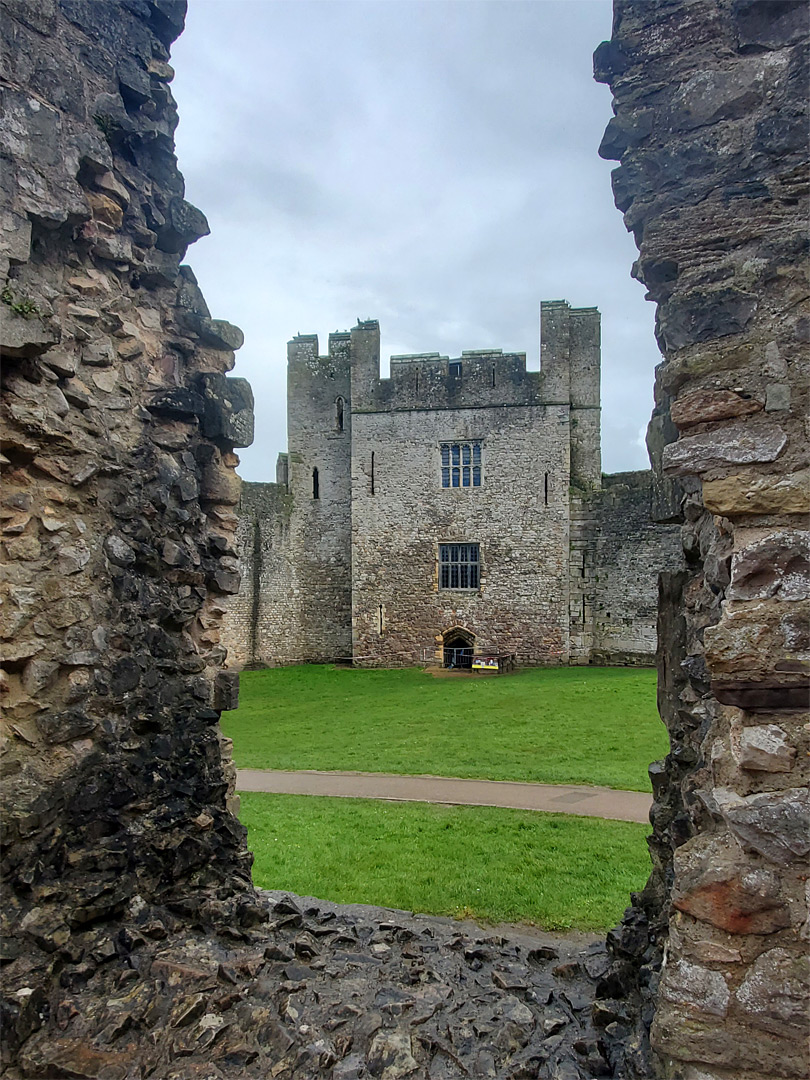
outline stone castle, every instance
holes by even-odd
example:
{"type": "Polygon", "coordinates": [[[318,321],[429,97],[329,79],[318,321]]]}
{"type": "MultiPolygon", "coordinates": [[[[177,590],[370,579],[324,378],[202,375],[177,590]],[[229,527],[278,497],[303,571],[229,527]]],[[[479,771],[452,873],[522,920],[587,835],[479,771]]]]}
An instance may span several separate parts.
{"type": "Polygon", "coordinates": [[[223,639],[234,667],[352,658],[358,664],[396,666],[436,660],[451,666],[469,666],[474,654],[500,655],[527,664],[652,663],[656,640],[657,572],[678,562],[676,530],[650,520],[651,473],[643,472],[602,476],[600,441],[600,314],[557,301],[542,303],[540,372],[527,371],[525,354],[477,349],[453,359],[434,353],[391,357],[390,378],[380,378],[380,330],[377,321],[362,321],[350,332],[330,334],[327,356],[320,356],[317,336],[298,335],[288,345],[289,452],[279,457],[276,482],[244,485],[238,541],[243,586],[226,617],[223,639]]]}
{"type": "MultiPolygon", "coordinates": [[[[203,214],[187,202],[174,155],[170,46],[183,27],[183,0],[0,0],[0,315],[2,470],[0,745],[3,844],[0,961],[3,1077],[332,1080],[389,1075],[397,1062],[411,1080],[481,1076],[633,1080],[804,1080],[810,1073],[807,1039],[810,846],[810,537],[810,312],[807,299],[807,6],[804,0],[614,0],[613,37],[595,52],[595,78],[610,85],[615,109],[599,153],[615,160],[613,194],[640,251],[634,271],[656,305],[661,354],[650,440],[654,516],[679,527],[684,565],[659,579],[658,703],[671,751],[652,766],[651,875],[603,946],[527,949],[523,939],[401,913],[272,896],[252,886],[246,832],[235,815],[234,774],[218,715],[236,704],[237,673],[223,671],[223,614],[239,580],[236,455],[250,440],[250,388],[229,376],[241,333],[210,313],[183,256],[207,227],[203,214]]],[[[430,465],[435,486],[480,434],[483,491],[496,491],[495,435],[447,426],[437,432],[430,465]]],[[[609,518],[601,509],[628,481],[604,480],[576,497],[597,520],[593,594],[599,603],[609,518]]],[[[326,396],[332,432],[344,396],[344,428],[431,414],[371,412],[366,391],[326,396]]],[[[319,499],[330,493],[318,461],[291,462],[291,530],[318,467],[319,499]]],[[[375,500],[394,486],[385,471],[408,457],[388,444],[375,479],[375,500]]],[[[495,569],[494,535],[474,538],[489,590],[495,569]]],[[[638,560],[619,531],[615,555],[638,560]]],[[[374,392],[392,395],[396,377],[374,392]]]]}

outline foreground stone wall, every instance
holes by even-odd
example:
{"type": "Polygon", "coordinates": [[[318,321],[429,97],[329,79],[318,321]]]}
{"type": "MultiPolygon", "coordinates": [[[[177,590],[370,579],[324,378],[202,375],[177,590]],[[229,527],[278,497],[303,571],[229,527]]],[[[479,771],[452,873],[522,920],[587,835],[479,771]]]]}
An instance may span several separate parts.
{"type": "Polygon", "coordinates": [[[236,897],[252,898],[245,831],[228,808],[232,768],[222,762],[218,710],[235,704],[235,677],[223,674],[219,630],[225,599],[239,588],[234,542],[239,484],[233,447],[252,440],[252,397],[244,380],[226,378],[242,335],[233,325],[212,319],[189,268],[180,265],[187,245],[208,231],[204,216],[186,201],[172,148],[177,114],[171,95],[168,46],[183,27],[184,3],[101,3],[39,1],[2,4],[3,79],[0,85],[2,413],[2,543],[4,564],[2,631],[3,934],[7,1003],[6,1049],[35,1025],[50,978],[82,960],[84,950],[70,943],[90,925],[136,906],[171,900],[202,921],[235,916],[236,897]]]}
{"type": "Polygon", "coordinates": [[[664,473],[655,491],[662,520],[681,519],[686,571],[664,576],[661,583],[659,704],[670,733],[672,753],[652,769],[655,793],[652,879],[611,940],[615,964],[600,990],[636,994],[642,1022],[616,1053],[617,1075],[722,1078],[805,1077],[810,1073],[807,1051],[808,963],[808,700],[810,564],[808,560],[810,489],[808,465],[807,152],[807,5],[743,0],[615,1],[613,38],[595,53],[596,77],[612,85],[615,113],[600,152],[622,162],[614,174],[614,196],[641,251],[634,271],[657,303],[657,334],[665,359],[658,371],[651,448],[664,473]]]}

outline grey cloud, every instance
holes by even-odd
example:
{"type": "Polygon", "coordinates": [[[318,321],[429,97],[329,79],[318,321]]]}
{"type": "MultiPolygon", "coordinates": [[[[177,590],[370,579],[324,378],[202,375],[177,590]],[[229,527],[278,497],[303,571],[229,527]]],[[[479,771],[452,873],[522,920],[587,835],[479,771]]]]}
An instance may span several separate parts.
{"type": "Polygon", "coordinates": [[[189,253],[214,314],[240,323],[247,334],[237,370],[254,384],[259,420],[257,445],[244,454],[243,476],[270,479],[276,452],[284,447],[285,342],[296,330],[329,333],[363,316],[381,319],[384,351],[496,347],[524,349],[537,366],[539,300],[564,297],[575,304],[599,306],[603,313],[603,444],[606,469],[644,466],[638,435],[649,414],[656,352],[650,307],[628,273],[636,252],[612,203],[608,165],[595,154],[610,111],[609,92],[591,79],[591,52],[610,32],[610,0],[457,3],[384,0],[321,3],[199,0],[190,7],[186,32],[175,46],[176,90],[181,118],[177,144],[190,198],[206,211],[213,233],[189,253]]]}

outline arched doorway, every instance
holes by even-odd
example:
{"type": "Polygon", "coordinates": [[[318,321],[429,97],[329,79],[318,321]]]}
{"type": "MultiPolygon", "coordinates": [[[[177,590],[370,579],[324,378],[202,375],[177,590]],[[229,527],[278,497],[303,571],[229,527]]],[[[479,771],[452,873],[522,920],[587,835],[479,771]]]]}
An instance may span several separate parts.
{"type": "Polygon", "coordinates": [[[443,667],[453,669],[471,669],[473,660],[475,635],[461,627],[455,626],[444,632],[442,636],[443,642],[443,667]]]}

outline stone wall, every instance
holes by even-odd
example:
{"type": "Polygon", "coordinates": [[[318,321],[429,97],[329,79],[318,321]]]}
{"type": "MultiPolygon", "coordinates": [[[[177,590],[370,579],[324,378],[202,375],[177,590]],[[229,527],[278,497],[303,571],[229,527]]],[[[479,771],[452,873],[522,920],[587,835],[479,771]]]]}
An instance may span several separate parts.
{"type": "Polygon", "coordinates": [[[204,215],[185,201],[172,147],[175,124],[168,47],[183,26],[183,3],[4,2],[0,28],[4,73],[0,88],[2,420],[3,675],[2,679],[3,909],[6,1051],[38,1024],[51,978],[89,978],[96,963],[76,940],[93,924],[136,907],[171,901],[202,922],[236,918],[236,900],[253,903],[245,830],[227,807],[232,768],[222,761],[218,710],[234,705],[237,677],[223,673],[219,631],[225,600],[240,586],[234,544],[239,484],[233,447],[251,442],[252,398],[245,380],[226,379],[242,334],[228,323],[212,319],[189,268],[180,265],[188,244],[208,231],[204,215]]]}
{"type": "Polygon", "coordinates": [[[358,413],[354,415],[352,521],[354,653],[384,666],[411,665],[432,657],[443,633],[457,625],[472,633],[479,648],[517,653],[520,664],[568,662],[567,588],[568,472],[567,410],[561,405],[488,409],[358,413]],[[446,439],[480,439],[483,444],[483,486],[448,490],[441,487],[439,444],[446,439]],[[441,590],[438,573],[440,543],[478,543],[481,562],[480,590],[441,590]],[[368,476],[372,452],[375,456],[374,492],[368,476]]]}
{"type": "Polygon", "coordinates": [[[603,475],[601,490],[593,496],[596,517],[594,545],[594,623],[590,662],[597,664],[650,664],[650,658],[655,655],[657,640],[658,575],[661,571],[676,572],[683,564],[679,528],[662,523],[656,524],[651,520],[652,474],[646,471],[603,475]]]}
{"type": "Polygon", "coordinates": [[[638,1029],[615,1051],[617,1075],[718,1078],[807,1077],[808,937],[807,894],[809,838],[807,709],[810,687],[808,520],[810,493],[808,462],[807,155],[807,4],[801,3],[615,0],[613,37],[595,55],[596,77],[611,84],[615,111],[600,152],[622,162],[613,175],[616,201],[640,249],[634,272],[657,303],[657,335],[665,359],[658,371],[651,449],[665,474],[656,486],[658,513],[668,522],[680,517],[686,570],[661,578],[659,705],[670,734],[671,754],[651,769],[655,793],[652,878],[611,940],[615,963],[601,990],[614,995],[630,988],[640,1008],[638,1029]]]}
{"type": "Polygon", "coordinates": [[[235,547],[239,555],[241,584],[238,594],[229,599],[222,625],[222,639],[228,650],[228,666],[239,669],[298,660],[300,609],[290,537],[291,497],[285,484],[243,483],[238,511],[238,522],[235,547]]]}
{"type": "Polygon", "coordinates": [[[237,545],[245,588],[226,616],[224,637],[233,667],[354,657],[365,664],[404,665],[442,657],[442,634],[462,626],[479,650],[515,652],[522,664],[652,663],[655,647],[656,574],[680,563],[675,527],[654,526],[650,518],[650,473],[602,479],[599,422],[599,312],[556,301],[542,304],[542,372],[527,372],[525,355],[486,350],[465,352],[455,361],[430,353],[391,358],[391,378],[380,379],[379,325],[372,320],[330,337],[328,354],[321,357],[317,336],[298,336],[288,346],[289,458],[284,485],[248,485],[243,496],[237,545]],[[439,448],[442,441],[480,439],[484,458],[482,487],[446,491],[441,485],[439,448]],[[466,541],[481,546],[481,590],[449,592],[438,587],[439,544],[466,541]]]}

